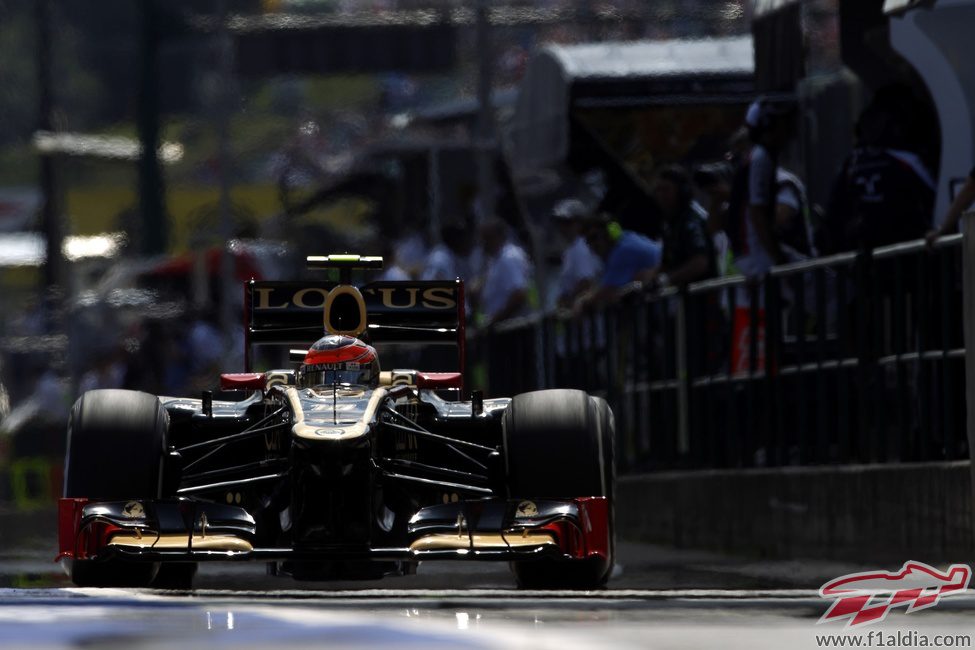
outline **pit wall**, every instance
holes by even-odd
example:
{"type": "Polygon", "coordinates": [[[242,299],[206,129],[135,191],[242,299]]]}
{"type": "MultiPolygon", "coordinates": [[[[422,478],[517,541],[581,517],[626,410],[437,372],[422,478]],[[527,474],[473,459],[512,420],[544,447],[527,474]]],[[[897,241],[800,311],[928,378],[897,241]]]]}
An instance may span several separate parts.
{"type": "Polygon", "coordinates": [[[967,461],[945,463],[707,471],[666,472],[620,477],[617,492],[616,515],[620,537],[682,548],[705,549],[755,557],[829,559],[868,562],[901,562],[911,559],[931,563],[970,562],[973,558],[971,470],[967,461]]]}

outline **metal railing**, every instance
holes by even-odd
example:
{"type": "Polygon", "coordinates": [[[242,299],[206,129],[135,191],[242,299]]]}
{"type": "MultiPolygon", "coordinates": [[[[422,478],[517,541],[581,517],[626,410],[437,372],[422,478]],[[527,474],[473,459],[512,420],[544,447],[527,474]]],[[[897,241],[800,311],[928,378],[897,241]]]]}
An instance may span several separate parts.
{"type": "Polygon", "coordinates": [[[504,322],[483,339],[490,395],[508,395],[548,387],[580,388],[608,399],[616,415],[620,468],[626,470],[678,467],[745,467],[827,463],[892,462],[966,458],[964,346],[962,333],[961,234],[941,238],[931,251],[920,240],[877,249],[870,253],[847,253],[776,267],[759,282],[736,275],[651,294],[631,285],[614,305],[573,318],[564,311],[504,322]]]}

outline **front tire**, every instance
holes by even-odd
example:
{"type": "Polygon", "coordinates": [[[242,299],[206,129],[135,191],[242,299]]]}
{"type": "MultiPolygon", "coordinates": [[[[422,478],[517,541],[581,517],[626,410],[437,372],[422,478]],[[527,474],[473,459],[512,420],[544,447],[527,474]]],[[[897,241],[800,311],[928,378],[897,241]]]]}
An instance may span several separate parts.
{"type": "MultiPolygon", "coordinates": [[[[167,413],[156,397],[142,392],[112,389],[88,391],[73,406],[68,425],[64,488],[64,497],[84,497],[93,500],[156,499],[161,496],[163,472],[169,422],[167,413]]],[[[159,567],[153,563],[125,562],[117,559],[69,561],[68,570],[72,581],[78,586],[103,587],[148,587],[159,567]]]]}
{"type": "Polygon", "coordinates": [[[573,589],[593,589],[605,586],[613,567],[615,541],[612,502],[615,479],[614,444],[615,434],[612,413],[603,399],[592,398],[582,391],[559,389],[533,392],[515,396],[505,413],[502,424],[509,497],[554,498],[602,496],[610,499],[609,538],[609,558],[593,557],[581,560],[543,559],[512,562],[512,567],[520,587],[536,589],[568,588],[573,589]]]}

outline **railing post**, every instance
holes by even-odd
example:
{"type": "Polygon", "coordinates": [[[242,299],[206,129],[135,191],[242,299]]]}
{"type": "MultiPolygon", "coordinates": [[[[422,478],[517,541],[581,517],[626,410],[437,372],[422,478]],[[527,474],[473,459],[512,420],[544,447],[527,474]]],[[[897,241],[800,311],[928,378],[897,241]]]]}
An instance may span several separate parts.
{"type": "Polygon", "coordinates": [[[741,467],[746,467],[752,464],[750,456],[751,451],[748,444],[749,437],[745,433],[747,429],[740,420],[741,416],[740,399],[743,394],[738,388],[736,377],[736,370],[732,363],[735,348],[737,344],[735,333],[735,317],[737,306],[738,286],[731,286],[725,289],[728,305],[725,338],[727,350],[727,380],[725,384],[724,403],[728,433],[731,437],[732,461],[732,466],[741,467]]]}
{"type": "MultiPolygon", "coordinates": [[[[851,417],[853,409],[851,402],[851,385],[859,372],[859,368],[851,369],[844,365],[854,352],[852,344],[856,339],[856,333],[851,325],[851,307],[848,297],[850,270],[846,268],[843,273],[838,274],[836,282],[837,326],[837,337],[838,380],[836,388],[837,404],[835,425],[837,432],[838,458],[841,462],[849,462],[856,457],[857,446],[853,439],[851,417]]],[[[856,269],[854,265],[852,272],[855,278],[856,269]]]]}
{"type": "Polygon", "coordinates": [[[780,398],[783,392],[779,382],[778,371],[781,364],[781,346],[782,302],[780,298],[780,280],[769,272],[762,277],[764,317],[763,325],[764,357],[763,372],[761,382],[764,440],[767,450],[766,463],[770,466],[788,464],[788,442],[791,438],[791,432],[786,432],[786,426],[781,417],[782,413],[780,398]]]}
{"type": "MultiPolygon", "coordinates": [[[[795,458],[789,457],[789,463],[796,459],[800,464],[816,457],[807,419],[811,413],[807,410],[808,400],[806,373],[801,369],[807,361],[806,338],[806,330],[808,315],[806,308],[806,274],[802,273],[793,276],[792,324],[795,329],[795,346],[794,357],[791,362],[800,368],[793,380],[791,387],[779,387],[779,396],[785,391],[786,395],[796,400],[796,411],[791,413],[786,426],[791,434],[787,437],[787,442],[795,444],[797,451],[795,458]]],[[[779,426],[783,425],[786,413],[779,398],[775,401],[779,426]]],[[[776,345],[783,346],[784,337],[781,332],[776,345]]],[[[778,361],[780,366],[785,364],[786,359],[780,357],[778,361]]],[[[783,382],[784,378],[779,377],[776,381],[783,382]]],[[[785,430],[779,433],[785,437],[785,430]]]]}
{"type": "MultiPolygon", "coordinates": [[[[615,413],[619,413],[620,405],[621,384],[619,380],[620,367],[619,362],[619,345],[620,321],[619,314],[620,306],[618,302],[604,307],[601,312],[605,335],[604,339],[605,351],[603,355],[606,361],[605,372],[605,383],[606,399],[615,413]]],[[[620,414],[618,423],[626,430],[628,425],[625,418],[625,414],[620,414]]]]}
{"type": "MultiPolygon", "coordinates": [[[[665,301],[659,299],[651,302],[654,322],[661,332],[661,343],[655,351],[659,358],[660,380],[664,385],[669,386],[670,379],[676,379],[677,358],[679,351],[675,338],[676,330],[669,321],[665,301]]],[[[659,402],[660,408],[657,420],[665,422],[664,427],[666,439],[665,456],[670,462],[676,462],[679,457],[679,417],[677,413],[677,399],[669,387],[663,387],[659,392],[659,402]]]]}
{"type": "Polygon", "coordinates": [[[873,431],[876,422],[871,416],[876,404],[873,393],[877,379],[874,348],[875,342],[874,333],[876,314],[874,308],[873,284],[869,281],[872,268],[871,250],[858,252],[854,269],[854,298],[856,305],[855,336],[858,361],[857,370],[856,405],[859,423],[856,430],[857,450],[860,462],[875,462],[873,442],[876,437],[873,431]]]}
{"type": "Polygon", "coordinates": [[[678,455],[685,456],[690,452],[689,424],[689,390],[688,357],[688,339],[686,329],[686,293],[682,291],[674,295],[677,301],[676,320],[675,326],[676,372],[678,399],[678,455]]]}
{"type": "MultiPolygon", "coordinates": [[[[954,459],[955,455],[953,448],[956,434],[955,401],[955,393],[952,389],[951,365],[947,353],[952,347],[950,302],[951,264],[950,251],[942,249],[939,256],[938,274],[940,291],[938,295],[941,329],[941,356],[940,365],[941,375],[940,390],[942,401],[943,416],[940,420],[942,424],[942,449],[936,449],[938,459],[954,459]]],[[[936,374],[931,372],[932,383],[936,374]]]]}
{"type": "MultiPolygon", "coordinates": [[[[816,377],[816,399],[813,409],[816,419],[816,431],[813,458],[818,462],[825,462],[831,459],[830,448],[830,438],[827,421],[831,408],[827,395],[827,383],[823,363],[826,357],[827,333],[829,329],[829,314],[827,305],[826,288],[827,277],[824,269],[818,269],[813,273],[815,296],[816,347],[815,355],[817,368],[816,377]]],[[[837,367],[835,379],[843,372],[837,367]]],[[[835,293],[831,298],[836,299],[835,293]]],[[[838,353],[837,357],[842,358],[838,353]]]]}
{"type": "MultiPolygon", "coordinates": [[[[747,434],[749,442],[750,464],[758,466],[766,466],[768,450],[765,430],[760,430],[759,419],[756,414],[760,409],[757,384],[759,337],[759,318],[761,287],[760,282],[749,278],[746,288],[748,296],[748,339],[746,393],[746,405],[743,427],[747,434]]],[[[762,343],[763,347],[765,334],[763,324],[762,329],[762,343]]]]}
{"type": "MultiPolygon", "coordinates": [[[[964,331],[966,382],[967,436],[970,457],[975,445],[975,284],[973,280],[975,272],[975,222],[970,211],[962,220],[963,244],[962,242],[964,331]]],[[[971,463],[973,504],[973,510],[975,510],[975,463],[971,463]]],[[[975,515],[971,520],[975,523],[975,515]]]]}
{"type": "MultiPolygon", "coordinates": [[[[905,293],[914,301],[921,301],[925,299],[915,287],[909,287],[904,277],[904,264],[894,263],[889,267],[893,277],[893,290],[889,296],[891,320],[889,327],[891,334],[890,350],[881,350],[879,354],[893,356],[894,374],[896,383],[894,391],[895,421],[886,435],[882,435],[882,453],[901,462],[927,460],[924,448],[912,430],[910,410],[911,395],[908,389],[907,363],[902,355],[916,350],[907,327],[907,310],[905,306],[905,293]]],[[[882,397],[886,402],[889,397],[885,380],[882,397]]],[[[915,384],[915,392],[925,392],[925,387],[915,384]]],[[[885,289],[882,293],[887,295],[887,289],[890,285],[885,283],[885,289]]],[[[908,262],[921,263],[916,258],[908,262]]],[[[920,368],[920,358],[916,364],[920,368]]],[[[885,378],[888,369],[884,368],[885,378]]]]}

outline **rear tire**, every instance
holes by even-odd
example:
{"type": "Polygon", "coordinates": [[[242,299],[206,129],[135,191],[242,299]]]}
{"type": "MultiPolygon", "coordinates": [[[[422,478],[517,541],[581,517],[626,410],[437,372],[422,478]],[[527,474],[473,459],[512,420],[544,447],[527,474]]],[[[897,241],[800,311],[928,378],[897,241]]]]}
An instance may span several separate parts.
{"type": "MultiPolygon", "coordinates": [[[[589,397],[584,391],[559,389],[533,392],[515,396],[504,415],[503,432],[509,497],[552,498],[602,496],[612,499],[615,479],[615,467],[613,451],[615,434],[612,413],[604,400],[589,397]]],[[[592,589],[604,587],[612,570],[615,547],[614,520],[610,509],[609,528],[610,542],[608,563],[601,558],[588,558],[584,560],[564,560],[544,559],[512,562],[519,587],[535,589],[592,589]]]]}
{"type": "MultiPolygon", "coordinates": [[[[167,413],[156,397],[145,393],[113,389],[88,391],[73,405],[68,425],[64,488],[64,497],[84,497],[94,500],[154,499],[160,498],[169,421],[167,413]]],[[[79,586],[102,587],[148,587],[159,567],[153,563],[127,562],[116,559],[69,561],[68,571],[73,582],[79,586]]]]}

